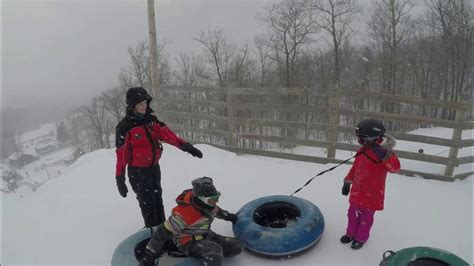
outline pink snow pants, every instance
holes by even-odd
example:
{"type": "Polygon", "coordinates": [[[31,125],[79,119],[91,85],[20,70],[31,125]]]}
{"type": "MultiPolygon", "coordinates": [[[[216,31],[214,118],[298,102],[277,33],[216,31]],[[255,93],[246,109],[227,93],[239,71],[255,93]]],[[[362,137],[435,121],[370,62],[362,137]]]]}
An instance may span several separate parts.
{"type": "Polygon", "coordinates": [[[348,224],[346,232],[346,235],[360,242],[365,243],[368,239],[370,234],[370,230],[373,224],[375,211],[367,209],[363,209],[354,204],[350,204],[348,211],[348,224]]]}

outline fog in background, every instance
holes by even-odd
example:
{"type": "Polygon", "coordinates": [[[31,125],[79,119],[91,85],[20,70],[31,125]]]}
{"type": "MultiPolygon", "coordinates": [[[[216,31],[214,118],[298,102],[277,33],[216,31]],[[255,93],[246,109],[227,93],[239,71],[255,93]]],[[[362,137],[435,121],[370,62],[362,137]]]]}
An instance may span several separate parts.
{"type": "MultiPolygon", "coordinates": [[[[31,125],[41,121],[60,119],[68,110],[85,104],[103,90],[118,85],[118,74],[129,62],[128,47],[148,37],[147,10],[146,0],[107,1],[103,0],[28,0],[2,0],[2,7],[2,118],[3,126],[31,125]]],[[[201,51],[200,44],[191,39],[210,26],[222,28],[230,40],[240,43],[251,39],[264,29],[254,17],[268,1],[258,0],[181,0],[167,1],[155,0],[157,32],[159,42],[166,41],[165,48],[173,64],[180,52],[201,51]]]]}

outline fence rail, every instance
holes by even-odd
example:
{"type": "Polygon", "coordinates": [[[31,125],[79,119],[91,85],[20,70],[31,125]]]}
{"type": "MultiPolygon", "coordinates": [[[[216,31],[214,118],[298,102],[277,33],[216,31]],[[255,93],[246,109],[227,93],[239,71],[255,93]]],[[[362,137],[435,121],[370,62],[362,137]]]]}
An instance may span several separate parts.
{"type": "Polygon", "coordinates": [[[445,166],[444,174],[435,174],[421,170],[417,171],[402,169],[401,173],[410,176],[420,176],[425,178],[449,181],[466,178],[474,172],[453,175],[455,166],[474,163],[474,156],[458,157],[459,148],[474,146],[474,139],[461,140],[462,131],[474,128],[474,122],[466,121],[465,113],[473,107],[471,102],[456,103],[434,99],[428,99],[359,91],[348,91],[329,94],[301,88],[230,88],[226,89],[209,88],[163,87],[157,96],[159,105],[156,109],[160,117],[172,128],[195,142],[206,143],[227,150],[243,154],[250,154],[317,163],[335,163],[343,161],[335,158],[336,150],[355,151],[360,146],[352,144],[354,128],[343,124],[355,124],[346,121],[357,121],[363,118],[376,118],[399,125],[411,125],[412,129],[421,124],[453,128],[453,137],[449,139],[409,134],[400,129],[389,131],[396,139],[407,141],[442,146],[450,149],[447,157],[400,150],[395,150],[400,158],[443,165],[445,166]],[[454,120],[442,119],[428,115],[420,116],[400,111],[396,113],[381,112],[369,104],[369,108],[364,108],[368,101],[376,101],[375,107],[383,102],[402,103],[413,108],[445,108],[454,111],[456,115],[454,120]],[[326,157],[304,155],[275,151],[280,146],[286,147],[305,146],[323,148],[328,152],[326,157]],[[362,101],[362,108],[355,109],[348,101],[362,101]],[[364,100],[369,94],[372,98],[364,100]]]}

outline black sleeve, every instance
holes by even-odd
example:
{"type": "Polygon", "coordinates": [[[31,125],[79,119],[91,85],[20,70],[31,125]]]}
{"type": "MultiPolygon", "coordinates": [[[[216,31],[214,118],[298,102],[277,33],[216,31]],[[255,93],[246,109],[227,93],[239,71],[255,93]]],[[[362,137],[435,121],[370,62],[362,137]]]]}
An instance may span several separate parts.
{"type": "Polygon", "coordinates": [[[116,148],[118,148],[122,146],[125,142],[125,138],[130,128],[130,126],[127,122],[127,120],[125,117],[116,127],[116,137],[115,144],[116,148]]]}
{"type": "Polygon", "coordinates": [[[218,206],[218,211],[215,217],[219,219],[226,220],[224,221],[229,221],[229,215],[230,213],[226,210],[222,209],[219,207],[218,206]]]}

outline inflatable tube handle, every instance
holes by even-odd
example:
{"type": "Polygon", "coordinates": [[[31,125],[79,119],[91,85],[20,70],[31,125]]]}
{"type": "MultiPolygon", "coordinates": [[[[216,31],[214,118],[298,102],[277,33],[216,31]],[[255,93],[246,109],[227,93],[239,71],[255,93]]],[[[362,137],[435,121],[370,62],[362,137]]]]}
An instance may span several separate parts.
{"type": "Polygon", "coordinates": [[[384,252],[383,255],[383,265],[386,265],[387,259],[390,256],[395,254],[397,253],[391,250],[388,250],[384,252]],[[389,255],[386,254],[389,253],[389,255]]]}

